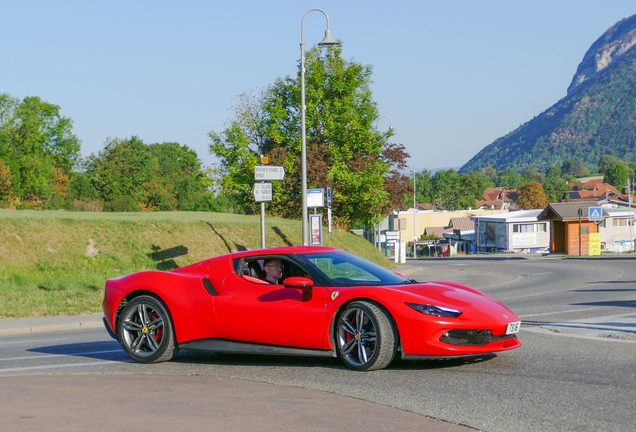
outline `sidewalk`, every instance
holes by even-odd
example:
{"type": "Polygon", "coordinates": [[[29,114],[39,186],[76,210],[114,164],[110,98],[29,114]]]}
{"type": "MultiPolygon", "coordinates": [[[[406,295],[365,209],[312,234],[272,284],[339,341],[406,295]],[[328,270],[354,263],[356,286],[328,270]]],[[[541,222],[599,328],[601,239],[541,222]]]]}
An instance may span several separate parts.
{"type": "Polygon", "coordinates": [[[36,318],[0,319],[0,337],[5,336],[19,335],[35,333],[40,333],[92,329],[104,329],[103,318],[103,313],[94,313],[96,314],[73,316],[63,316],[36,318]]]}

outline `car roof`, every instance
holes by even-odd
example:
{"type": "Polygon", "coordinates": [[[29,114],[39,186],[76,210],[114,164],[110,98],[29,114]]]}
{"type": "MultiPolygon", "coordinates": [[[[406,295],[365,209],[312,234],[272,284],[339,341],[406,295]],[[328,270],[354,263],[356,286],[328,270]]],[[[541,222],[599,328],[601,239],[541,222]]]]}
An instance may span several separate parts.
{"type": "Polygon", "coordinates": [[[336,252],[340,253],[345,251],[339,249],[327,247],[313,246],[289,246],[287,247],[282,247],[243,251],[231,254],[233,258],[238,258],[259,255],[283,255],[300,254],[315,253],[336,252]]]}

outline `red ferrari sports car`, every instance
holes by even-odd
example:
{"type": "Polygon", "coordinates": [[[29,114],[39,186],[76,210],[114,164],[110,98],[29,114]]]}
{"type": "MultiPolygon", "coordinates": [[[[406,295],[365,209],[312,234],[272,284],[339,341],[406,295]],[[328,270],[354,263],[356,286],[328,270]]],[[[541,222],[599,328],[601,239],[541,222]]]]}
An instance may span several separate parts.
{"type": "Polygon", "coordinates": [[[516,336],[520,328],[520,318],[499,302],[475,289],[457,283],[410,280],[357,256],[337,249],[321,247],[285,247],[239,252],[216,257],[168,272],[147,271],[107,280],[103,305],[106,326],[112,336],[119,340],[127,354],[138,362],[151,363],[174,359],[180,350],[340,357],[347,366],[356,370],[377,370],[389,365],[398,351],[403,359],[451,358],[461,356],[474,356],[517,348],[522,346],[516,336]]]}

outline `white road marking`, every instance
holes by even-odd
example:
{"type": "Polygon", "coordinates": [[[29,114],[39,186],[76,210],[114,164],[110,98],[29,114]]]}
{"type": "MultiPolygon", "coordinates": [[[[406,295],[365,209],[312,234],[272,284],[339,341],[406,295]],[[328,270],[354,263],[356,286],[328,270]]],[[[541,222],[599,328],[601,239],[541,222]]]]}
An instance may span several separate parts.
{"type": "Polygon", "coordinates": [[[550,323],[546,323],[540,326],[526,326],[521,329],[530,332],[553,335],[604,341],[631,343],[636,343],[636,313],[621,314],[586,318],[568,321],[550,323]]]}
{"type": "Polygon", "coordinates": [[[537,333],[545,335],[551,335],[556,336],[576,338],[592,340],[604,341],[609,342],[632,343],[636,343],[636,340],[629,340],[623,339],[602,337],[586,335],[582,335],[569,333],[556,333],[544,328],[540,327],[530,327],[526,326],[521,328],[522,331],[537,333]]]}
{"type": "Polygon", "coordinates": [[[555,312],[545,313],[536,314],[520,315],[518,317],[523,319],[524,318],[540,316],[553,315],[555,315],[567,313],[571,313],[599,309],[598,307],[595,307],[591,308],[582,309],[568,310],[555,312]]]}
{"type": "Polygon", "coordinates": [[[123,353],[125,352],[121,349],[117,350],[99,351],[90,352],[76,353],[62,354],[40,355],[20,357],[6,358],[0,358],[0,361],[23,360],[32,359],[50,358],[54,357],[77,356],[90,355],[112,353],[123,353]]]}
{"type": "Polygon", "coordinates": [[[620,278],[625,274],[623,272],[617,269],[612,269],[619,272],[620,274],[613,278],[608,280],[595,282],[594,284],[587,284],[582,286],[564,289],[532,294],[526,294],[528,295],[510,297],[502,298],[501,300],[515,299],[522,298],[537,296],[549,294],[553,294],[562,292],[575,290],[590,287],[597,286],[597,284],[600,284],[614,281],[620,278]]]}
{"type": "MultiPolygon", "coordinates": [[[[35,343],[48,342],[58,341],[63,340],[68,340],[68,338],[58,338],[54,339],[32,340],[23,340],[7,342],[0,342],[0,346],[9,346],[14,345],[35,343]]],[[[23,336],[25,335],[20,335],[23,336]]]]}
{"type": "Polygon", "coordinates": [[[68,364],[54,365],[47,365],[27,367],[0,369],[0,373],[5,372],[16,372],[32,370],[48,369],[63,368],[75,367],[96,366],[111,364],[120,364],[123,362],[128,363],[132,361],[101,361],[99,362],[75,363],[68,364]]]}

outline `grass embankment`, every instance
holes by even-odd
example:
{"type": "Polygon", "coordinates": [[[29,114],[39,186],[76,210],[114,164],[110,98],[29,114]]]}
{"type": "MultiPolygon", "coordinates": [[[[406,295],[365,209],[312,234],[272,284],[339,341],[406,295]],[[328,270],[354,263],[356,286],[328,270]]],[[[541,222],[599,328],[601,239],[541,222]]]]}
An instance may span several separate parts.
{"type": "MultiPolygon", "coordinates": [[[[192,212],[132,213],[90,213],[51,211],[0,211],[0,318],[35,316],[73,315],[100,311],[105,279],[144,270],[171,270],[215,256],[240,250],[259,249],[261,243],[260,220],[258,216],[192,212]]],[[[268,247],[302,245],[301,222],[274,218],[266,218],[266,243],[268,247]]],[[[393,266],[369,242],[348,232],[336,231],[331,234],[331,246],[346,250],[385,266],[393,266]]],[[[329,235],[325,231],[324,244],[329,246],[329,235]]]]}

